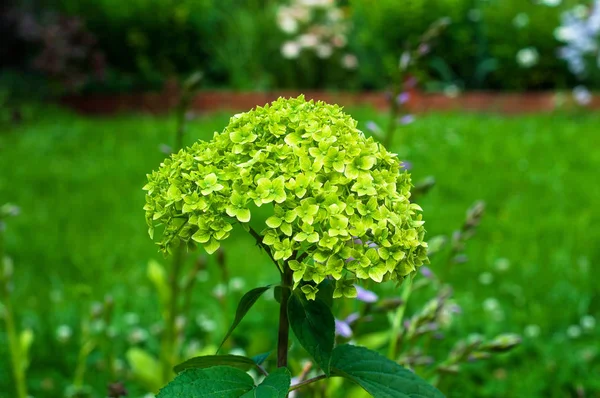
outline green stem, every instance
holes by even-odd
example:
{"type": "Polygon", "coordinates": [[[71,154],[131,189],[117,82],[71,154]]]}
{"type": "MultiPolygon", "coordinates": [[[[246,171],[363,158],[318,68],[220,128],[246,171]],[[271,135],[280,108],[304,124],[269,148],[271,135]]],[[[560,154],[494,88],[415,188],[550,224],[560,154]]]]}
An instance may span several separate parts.
{"type": "Polygon", "coordinates": [[[5,269],[4,263],[5,259],[4,254],[4,238],[2,222],[0,218],[0,291],[4,305],[4,317],[6,325],[10,353],[17,398],[27,398],[28,395],[27,390],[25,370],[25,365],[18,334],[12,305],[10,296],[9,285],[9,275],[4,275],[5,269]]]}
{"type": "Polygon", "coordinates": [[[327,378],[327,376],[323,374],[304,381],[298,383],[298,384],[291,386],[289,390],[290,392],[308,385],[320,380],[327,378]]]}
{"type": "Polygon", "coordinates": [[[281,275],[281,290],[280,309],[278,334],[277,357],[277,367],[287,367],[288,359],[289,331],[289,322],[287,309],[288,301],[292,293],[293,273],[286,262],[283,266],[283,271],[281,275]]]}
{"type": "Polygon", "coordinates": [[[182,241],[177,248],[173,258],[173,262],[169,279],[170,286],[169,305],[166,321],[162,347],[162,379],[165,385],[169,381],[172,375],[172,369],[176,361],[176,323],[178,312],[178,300],[180,288],[179,279],[183,263],[185,246],[182,241]]]}
{"type": "Polygon", "coordinates": [[[400,107],[399,106],[397,99],[401,91],[402,81],[402,73],[399,73],[397,79],[399,80],[393,84],[392,95],[390,99],[389,118],[387,129],[382,143],[384,147],[389,149],[392,143],[393,137],[397,127],[397,119],[400,107]]]}
{"type": "Polygon", "coordinates": [[[397,351],[399,339],[400,330],[404,316],[408,301],[410,297],[412,290],[412,276],[409,276],[404,282],[402,296],[401,294],[402,303],[397,309],[392,322],[391,332],[391,338],[389,347],[388,352],[388,358],[395,361],[397,356],[397,351]]]}

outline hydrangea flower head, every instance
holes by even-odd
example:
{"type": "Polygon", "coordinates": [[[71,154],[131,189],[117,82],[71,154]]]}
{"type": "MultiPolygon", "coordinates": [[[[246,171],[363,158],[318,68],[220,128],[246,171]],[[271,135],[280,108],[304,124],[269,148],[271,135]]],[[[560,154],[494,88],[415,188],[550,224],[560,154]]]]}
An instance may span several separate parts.
{"type": "Polygon", "coordinates": [[[409,201],[411,184],[410,177],[396,156],[357,129],[357,122],[335,105],[310,101],[301,96],[293,99],[280,99],[270,104],[232,117],[227,127],[208,142],[200,141],[168,158],[148,178],[145,211],[151,237],[156,225],[162,225],[161,251],[170,252],[181,243],[193,246],[199,242],[209,254],[215,252],[237,223],[248,229],[252,218],[251,207],[269,206],[273,214],[260,224],[260,238],[280,267],[285,263],[292,269],[295,286],[302,285],[302,291],[310,298],[316,294],[316,285],[329,276],[336,280],[335,296],[356,297],[355,281],[362,279],[401,281],[428,260],[420,206],[409,201]]]}

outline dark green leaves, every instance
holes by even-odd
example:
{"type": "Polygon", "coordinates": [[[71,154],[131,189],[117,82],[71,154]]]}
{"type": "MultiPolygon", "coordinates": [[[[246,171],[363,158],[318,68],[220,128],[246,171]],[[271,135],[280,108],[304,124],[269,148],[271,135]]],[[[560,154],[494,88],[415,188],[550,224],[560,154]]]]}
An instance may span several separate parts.
{"type": "Polygon", "coordinates": [[[347,378],[358,384],[375,398],[445,398],[441,392],[405,368],[375,352],[363,347],[348,345],[342,345],[335,348],[331,362],[331,375],[347,378]]]}
{"type": "Polygon", "coordinates": [[[174,367],[174,372],[179,373],[187,369],[202,368],[207,368],[219,365],[231,366],[245,371],[256,365],[256,362],[252,359],[247,357],[234,355],[210,355],[206,356],[201,356],[190,359],[174,367]]]}
{"type": "Polygon", "coordinates": [[[330,372],[330,363],[334,344],[335,330],[335,324],[334,317],[329,306],[325,301],[318,297],[314,300],[307,300],[303,294],[292,294],[288,303],[288,314],[292,330],[300,343],[308,352],[313,357],[315,361],[328,376],[330,372]]]}
{"type": "Polygon", "coordinates": [[[225,398],[238,398],[250,391],[254,390],[254,383],[252,377],[243,371],[238,369],[226,366],[216,366],[211,368],[201,369],[189,369],[179,375],[159,392],[157,398],[177,398],[181,397],[194,398],[212,398],[216,397],[225,398]]]}
{"type": "Polygon", "coordinates": [[[220,345],[219,350],[225,342],[241,321],[250,309],[255,303],[262,294],[270,288],[270,286],[266,286],[253,289],[247,292],[241,299],[238,305],[236,312],[235,318],[232,324],[223,340],[220,345]]]}
{"type": "Polygon", "coordinates": [[[170,383],[159,392],[157,398],[216,398],[286,398],[291,382],[290,374],[287,368],[280,368],[270,374],[259,386],[255,386],[252,378],[242,370],[227,366],[216,366],[204,369],[188,369],[179,375],[170,383]]]}
{"type": "Polygon", "coordinates": [[[286,398],[291,382],[291,378],[289,370],[286,368],[279,368],[267,376],[261,384],[251,391],[243,395],[242,398],[286,398]]]}

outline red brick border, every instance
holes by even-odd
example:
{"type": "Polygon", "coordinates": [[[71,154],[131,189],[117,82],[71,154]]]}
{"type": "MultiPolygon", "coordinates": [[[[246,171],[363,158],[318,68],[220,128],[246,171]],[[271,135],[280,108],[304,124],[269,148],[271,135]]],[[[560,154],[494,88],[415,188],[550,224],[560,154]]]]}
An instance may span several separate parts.
{"type": "MultiPolygon", "coordinates": [[[[572,108],[576,107],[569,93],[559,94],[546,92],[536,93],[467,92],[454,97],[438,94],[413,93],[407,105],[408,112],[420,113],[434,111],[460,111],[506,113],[510,114],[550,112],[559,108],[572,108]]],[[[199,112],[209,112],[221,110],[238,111],[248,110],[258,105],[263,105],[276,99],[281,96],[288,97],[304,93],[307,99],[321,100],[346,106],[367,105],[383,111],[388,107],[386,95],[382,93],[359,93],[311,91],[294,91],[250,92],[242,93],[223,91],[202,91],[193,100],[192,109],[199,112]]],[[[177,93],[171,89],[161,93],[79,96],[71,96],[61,99],[61,103],[81,113],[101,115],[135,111],[154,113],[163,113],[173,109],[177,102],[177,93]]],[[[600,110],[600,96],[595,96],[586,108],[600,110]]]]}

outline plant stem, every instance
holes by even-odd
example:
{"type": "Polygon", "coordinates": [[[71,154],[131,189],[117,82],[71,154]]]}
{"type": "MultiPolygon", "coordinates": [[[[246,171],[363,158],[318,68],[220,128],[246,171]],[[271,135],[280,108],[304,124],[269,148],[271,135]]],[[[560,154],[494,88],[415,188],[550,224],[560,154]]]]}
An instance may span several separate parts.
{"type": "Polygon", "coordinates": [[[397,309],[394,318],[392,322],[391,334],[391,338],[389,347],[388,352],[388,358],[394,361],[396,360],[400,329],[402,325],[402,322],[407,305],[409,299],[412,291],[412,281],[413,277],[409,276],[404,282],[403,287],[404,289],[401,296],[402,303],[397,309]]]}
{"type": "Polygon", "coordinates": [[[4,315],[7,331],[7,338],[8,340],[16,392],[17,392],[17,398],[28,398],[26,381],[24,360],[16,325],[10,296],[9,283],[10,275],[4,275],[5,271],[4,242],[4,232],[2,222],[0,218],[0,292],[4,306],[4,315]]]}
{"type": "Polygon", "coordinates": [[[180,287],[179,282],[179,278],[183,263],[185,246],[182,242],[175,252],[171,272],[169,276],[170,289],[169,304],[166,321],[162,347],[162,379],[165,385],[171,379],[172,369],[175,364],[176,334],[176,323],[178,312],[178,300],[180,287]]]}
{"type": "Polygon", "coordinates": [[[293,273],[286,261],[283,265],[283,271],[281,277],[281,294],[280,305],[279,324],[278,335],[277,358],[277,363],[278,367],[287,367],[288,357],[289,329],[289,322],[287,309],[288,301],[291,295],[291,291],[293,279],[293,273]]]}
{"type": "Polygon", "coordinates": [[[399,105],[397,99],[399,95],[401,90],[402,80],[403,76],[400,72],[398,78],[397,76],[398,81],[394,82],[390,99],[389,120],[385,136],[382,143],[385,148],[389,149],[395,132],[397,128],[397,118],[399,110],[399,105]]]}
{"type": "Polygon", "coordinates": [[[292,391],[300,388],[313,383],[320,380],[327,378],[328,377],[324,374],[323,374],[301,382],[297,384],[290,387],[289,391],[292,391]]]}

